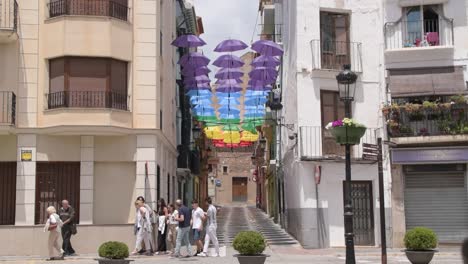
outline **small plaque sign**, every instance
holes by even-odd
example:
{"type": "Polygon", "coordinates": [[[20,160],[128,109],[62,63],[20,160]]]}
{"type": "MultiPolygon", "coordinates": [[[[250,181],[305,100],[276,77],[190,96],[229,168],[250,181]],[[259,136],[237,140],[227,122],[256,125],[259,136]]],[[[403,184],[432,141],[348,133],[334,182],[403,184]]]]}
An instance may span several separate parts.
{"type": "Polygon", "coordinates": [[[21,150],[21,161],[32,161],[32,150],[21,150]]]}

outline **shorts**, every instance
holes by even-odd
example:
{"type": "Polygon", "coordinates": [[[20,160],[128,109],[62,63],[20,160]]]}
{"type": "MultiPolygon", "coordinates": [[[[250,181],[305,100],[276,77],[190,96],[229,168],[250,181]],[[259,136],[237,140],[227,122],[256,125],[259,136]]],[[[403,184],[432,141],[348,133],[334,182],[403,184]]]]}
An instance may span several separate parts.
{"type": "Polygon", "coordinates": [[[201,231],[200,231],[197,229],[193,229],[193,239],[196,241],[201,239],[201,231]]]}

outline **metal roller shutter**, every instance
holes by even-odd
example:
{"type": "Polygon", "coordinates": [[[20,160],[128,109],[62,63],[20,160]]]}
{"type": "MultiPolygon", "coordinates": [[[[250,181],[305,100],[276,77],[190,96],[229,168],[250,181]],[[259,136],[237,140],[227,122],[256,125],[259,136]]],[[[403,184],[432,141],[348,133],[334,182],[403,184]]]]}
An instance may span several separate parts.
{"type": "Polygon", "coordinates": [[[464,238],[468,237],[468,198],[466,178],[464,165],[425,165],[423,166],[405,166],[405,202],[406,224],[407,230],[419,226],[427,227],[433,229],[438,236],[439,242],[452,243],[462,242],[464,238]]]}

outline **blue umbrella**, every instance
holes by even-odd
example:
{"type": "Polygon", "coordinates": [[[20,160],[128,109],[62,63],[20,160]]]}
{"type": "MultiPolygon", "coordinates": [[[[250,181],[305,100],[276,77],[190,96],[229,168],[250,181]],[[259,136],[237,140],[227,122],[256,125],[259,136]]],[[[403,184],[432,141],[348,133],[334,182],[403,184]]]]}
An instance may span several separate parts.
{"type": "Polygon", "coordinates": [[[227,93],[220,92],[217,92],[216,95],[218,98],[229,97],[239,98],[243,95],[239,92],[227,93]]]}
{"type": "Polygon", "coordinates": [[[262,105],[266,103],[267,101],[267,99],[265,98],[257,98],[253,99],[250,99],[245,101],[244,104],[247,105],[262,105]]]}
{"type": "Polygon", "coordinates": [[[236,119],[240,118],[240,115],[238,114],[220,114],[219,117],[223,119],[236,119]]]}
{"type": "Polygon", "coordinates": [[[208,95],[208,94],[210,95],[212,94],[210,90],[190,90],[185,94],[188,96],[193,96],[208,95]]]}
{"type": "Polygon", "coordinates": [[[227,114],[231,113],[229,114],[239,114],[240,112],[240,110],[235,108],[231,108],[224,107],[220,108],[218,110],[219,113],[227,114]]]}
{"type": "Polygon", "coordinates": [[[199,99],[201,100],[196,100],[192,102],[192,104],[197,105],[203,105],[208,106],[212,104],[213,102],[211,100],[207,99],[199,99]]]}
{"type": "Polygon", "coordinates": [[[244,105],[244,109],[247,110],[254,110],[259,109],[263,109],[266,107],[263,105],[244,105]]]}
{"type": "Polygon", "coordinates": [[[256,118],[254,119],[260,119],[265,117],[265,114],[255,113],[246,113],[248,114],[244,114],[244,119],[247,118],[252,119],[256,118]]]}
{"type": "Polygon", "coordinates": [[[265,109],[257,109],[253,110],[247,110],[245,111],[245,115],[259,114],[264,115],[265,113],[265,109]]]}
{"type": "Polygon", "coordinates": [[[229,97],[227,98],[223,98],[220,100],[219,100],[218,104],[223,105],[236,104],[240,104],[240,103],[237,98],[233,97],[229,97]]]}
{"type": "Polygon", "coordinates": [[[268,96],[269,92],[265,91],[250,90],[246,90],[245,94],[243,95],[246,97],[264,97],[268,96]]]}
{"type": "Polygon", "coordinates": [[[215,110],[205,109],[194,109],[193,113],[198,116],[214,116],[215,114],[215,110]]]}
{"type": "Polygon", "coordinates": [[[210,110],[214,110],[212,111],[216,110],[210,105],[204,104],[197,104],[191,108],[199,110],[201,109],[210,110]]]}

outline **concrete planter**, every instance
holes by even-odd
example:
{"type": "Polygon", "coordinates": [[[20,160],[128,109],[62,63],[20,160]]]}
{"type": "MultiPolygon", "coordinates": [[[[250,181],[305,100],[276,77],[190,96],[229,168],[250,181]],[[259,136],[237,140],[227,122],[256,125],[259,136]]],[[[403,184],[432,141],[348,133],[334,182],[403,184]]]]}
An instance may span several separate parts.
{"type": "Polygon", "coordinates": [[[262,254],[260,255],[249,256],[245,255],[235,255],[233,256],[237,257],[239,264],[264,264],[266,260],[267,257],[269,257],[269,255],[266,255],[262,254]]]}
{"type": "Polygon", "coordinates": [[[129,264],[129,263],[134,260],[120,259],[109,259],[102,258],[98,259],[94,259],[99,262],[97,263],[99,264],[129,264]]]}
{"type": "Polygon", "coordinates": [[[429,264],[431,261],[436,251],[436,250],[419,251],[415,251],[405,250],[405,253],[409,261],[413,264],[429,264]]]}

